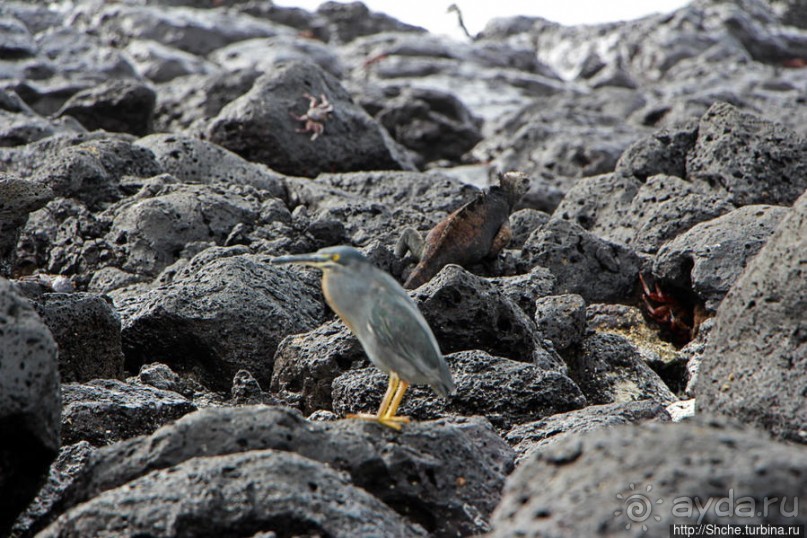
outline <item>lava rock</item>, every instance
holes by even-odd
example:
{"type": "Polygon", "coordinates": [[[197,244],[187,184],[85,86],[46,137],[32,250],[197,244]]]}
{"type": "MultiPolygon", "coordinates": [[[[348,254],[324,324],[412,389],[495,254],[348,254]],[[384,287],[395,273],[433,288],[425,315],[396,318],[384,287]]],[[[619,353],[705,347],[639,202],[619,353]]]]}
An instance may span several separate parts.
{"type": "Polygon", "coordinates": [[[511,276],[494,277],[487,279],[494,285],[507,297],[516,304],[531,318],[535,316],[536,299],[551,295],[555,285],[555,278],[549,270],[543,267],[537,266],[527,273],[511,276]]]}
{"type": "Polygon", "coordinates": [[[803,495],[807,455],[799,447],[773,442],[755,430],[743,430],[717,423],[686,422],[682,423],[650,423],[637,426],[619,426],[568,437],[528,457],[508,479],[503,498],[494,515],[492,537],[628,536],[663,535],[674,524],[692,524],[699,521],[705,524],[801,524],[807,519],[803,507],[795,508],[796,498],[803,495]],[[695,506],[696,499],[702,503],[712,500],[711,510],[695,506]]]}
{"type": "Polygon", "coordinates": [[[649,399],[661,403],[668,403],[678,400],[670,389],[644,361],[641,350],[625,338],[616,334],[594,333],[584,339],[579,349],[571,350],[566,357],[571,376],[585,394],[588,401],[593,404],[605,404],[649,399]]]}
{"type": "Polygon", "coordinates": [[[53,196],[52,191],[45,185],[9,175],[0,177],[0,277],[9,277],[16,262],[16,248],[22,229],[28,220],[28,214],[44,206],[53,196]]]}
{"type": "Polygon", "coordinates": [[[698,136],[694,150],[687,156],[687,177],[691,180],[728,192],[734,205],[763,204],[790,205],[807,189],[807,140],[780,124],[771,122],[749,113],[741,111],[726,103],[715,103],[701,118],[698,128],[698,136]]]}
{"type": "Polygon", "coordinates": [[[653,175],[643,184],[639,184],[637,179],[610,175],[583,180],[573,187],[558,207],[555,214],[561,218],[575,222],[602,238],[628,245],[640,252],[653,254],[665,243],[695,225],[731,211],[735,207],[727,201],[726,196],[674,176],[664,175],[653,175]]]}
{"type": "Polygon", "coordinates": [[[66,513],[39,535],[44,537],[101,535],[115,533],[159,535],[198,535],[206,533],[248,535],[260,529],[300,534],[349,535],[370,535],[404,537],[425,535],[423,529],[407,524],[387,506],[361,489],[351,485],[345,476],[318,462],[287,452],[265,450],[188,460],[168,469],[153,471],[119,488],[107,491],[66,513]],[[222,499],[226,499],[226,510],[222,510],[222,499]]]}
{"type": "MultiPolygon", "coordinates": [[[[445,356],[457,387],[457,394],[447,399],[439,398],[427,387],[411,387],[400,408],[399,414],[418,420],[424,420],[454,415],[484,415],[499,429],[505,431],[513,425],[585,406],[586,400],[581,391],[569,377],[555,370],[547,370],[537,366],[490,355],[481,351],[464,351],[445,356]]],[[[339,414],[362,412],[374,413],[380,404],[388,376],[373,368],[352,369],[333,380],[333,410],[339,414]]]]}
{"type": "Polygon", "coordinates": [[[540,265],[549,269],[556,278],[554,292],[558,294],[577,293],[588,302],[613,302],[623,300],[633,291],[639,268],[639,258],[632,250],[624,246],[606,241],[588,232],[576,224],[560,219],[552,219],[543,227],[535,231],[527,240],[522,251],[524,260],[529,266],[540,265]]]}
{"type": "Polygon", "coordinates": [[[208,388],[228,392],[232,378],[239,369],[248,369],[263,386],[269,386],[273,364],[270,360],[281,340],[287,335],[312,329],[322,321],[324,310],[319,287],[300,279],[292,269],[272,266],[260,256],[238,255],[213,259],[197,268],[193,261],[169,285],[149,291],[123,312],[123,339],[127,370],[137,370],[145,362],[157,358],[182,375],[191,376],[208,388]]]}
{"type": "Polygon", "coordinates": [[[494,355],[520,361],[534,363],[542,368],[564,371],[565,366],[556,354],[545,349],[541,342],[534,323],[521,308],[508,298],[493,284],[472,274],[458,266],[450,264],[444,267],[431,281],[414,291],[413,296],[429,325],[432,329],[443,352],[448,353],[473,349],[478,349],[494,355]]]}
{"type": "Polygon", "coordinates": [[[122,132],[140,136],[148,135],[153,129],[153,118],[157,95],[154,90],[139,82],[128,80],[112,80],[73,95],[56,114],[58,117],[69,115],[79,121],[89,131],[101,129],[111,132],[122,132]]]}
{"type": "Polygon", "coordinates": [[[344,43],[351,41],[359,37],[381,33],[405,33],[426,34],[425,30],[420,27],[401,22],[385,14],[371,11],[361,2],[342,3],[329,1],[318,6],[316,13],[328,21],[329,25],[329,34],[334,41],[344,43]]]}
{"type": "Polygon", "coordinates": [[[681,393],[689,380],[689,374],[687,370],[688,356],[682,352],[672,343],[664,339],[666,328],[649,323],[647,318],[638,307],[624,305],[594,304],[586,307],[586,320],[587,328],[599,333],[614,334],[629,341],[637,349],[641,358],[664,382],[676,394],[681,393]]]}
{"type": "Polygon", "coordinates": [[[388,134],[362,109],[353,103],[349,95],[336,78],[311,63],[291,62],[259,78],[248,92],[225,107],[209,125],[206,135],[209,139],[251,161],[260,162],[284,174],[313,177],[322,172],[348,171],[378,169],[413,169],[411,165],[390,139],[388,134]],[[315,141],[306,133],[294,132],[302,125],[289,114],[305,115],[309,102],[302,96],[305,92],[318,97],[323,94],[335,109],[324,123],[324,131],[315,141]]]}
{"type": "Polygon", "coordinates": [[[639,252],[654,253],[668,241],[677,237],[697,224],[717,217],[734,209],[724,195],[703,189],[701,185],[688,182],[673,176],[657,175],[651,177],[638,191],[625,215],[632,215],[622,222],[629,232],[616,231],[614,239],[625,242],[639,252]]]}
{"type": "MultiPolygon", "coordinates": [[[[434,536],[469,535],[487,530],[487,517],[498,502],[500,489],[507,474],[512,470],[513,452],[492,430],[484,420],[474,419],[409,424],[400,432],[360,421],[308,422],[298,413],[284,408],[259,406],[238,408],[209,408],[187,416],[151,435],[100,449],[69,493],[65,506],[70,507],[136,480],[153,470],[174,469],[183,462],[236,453],[255,454],[267,449],[292,452],[328,465],[350,477],[354,485],[375,496],[397,512],[395,520],[402,516],[420,524],[434,536]]],[[[290,469],[287,473],[289,481],[293,476],[290,469]]]]}
{"type": "Polygon", "coordinates": [[[536,230],[546,224],[550,220],[550,215],[542,211],[530,208],[524,208],[514,212],[509,216],[509,220],[512,237],[507,248],[516,249],[521,249],[529,236],[536,230]]]}
{"type": "Polygon", "coordinates": [[[291,61],[314,62],[322,69],[340,80],[345,75],[341,59],[332,46],[306,37],[277,36],[279,37],[257,38],[237,42],[222,48],[218,49],[209,55],[209,59],[217,64],[225,67],[228,71],[249,69],[264,73],[274,71],[278,66],[291,61]]]}
{"type": "Polygon", "coordinates": [[[342,373],[352,368],[369,366],[369,362],[359,342],[341,321],[332,321],[305,333],[287,336],[280,344],[275,355],[271,389],[286,401],[293,402],[307,415],[319,410],[332,410],[332,381],[342,373]]]}
{"type": "Polygon", "coordinates": [[[41,209],[31,214],[25,227],[22,232],[17,248],[17,268],[22,273],[34,272],[55,275],[70,275],[71,280],[81,289],[94,275],[96,270],[109,264],[120,263],[113,246],[108,244],[103,237],[108,231],[110,223],[99,213],[91,211],[83,202],[70,198],[56,198],[41,209]]]}
{"type": "Polygon", "coordinates": [[[192,75],[176,78],[160,85],[160,97],[155,112],[155,130],[161,132],[178,133],[184,131],[194,135],[203,133],[207,124],[228,104],[248,92],[261,73],[250,69],[204,75],[192,75]]]}
{"type": "Polygon", "coordinates": [[[400,94],[385,102],[383,109],[373,115],[389,132],[397,142],[419,155],[421,164],[442,160],[457,162],[483,138],[480,131],[481,120],[473,116],[464,104],[452,94],[432,89],[404,88],[400,94]]]}
{"type": "Polygon", "coordinates": [[[807,410],[805,406],[804,387],[807,382],[807,333],[805,329],[807,306],[807,276],[805,272],[805,254],[807,250],[807,195],[802,195],[758,254],[751,260],[718,309],[713,330],[700,368],[699,381],[696,387],[698,412],[722,413],[767,430],[779,438],[807,444],[807,410]]]}
{"type": "Polygon", "coordinates": [[[60,403],[57,347],[49,330],[26,300],[17,295],[8,281],[0,277],[0,349],[4,350],[0,356],[0,496],[4,500],[0,505],[0,534],[5,534],[10,528],[15,518],[35,496],[46,477],[50,463],[56,457],[60,442],[60,403]]]}
{"type": "Polygon", "coordinates": [[[237,188],[218,185],[169,184],[143,188],[137,195],[128,197],[106,211],[113,221],[107,237],[108,243],[116,246],[124,260],[120,268],[132,274],[154,276],[179,258],[185,246],[195,241],[212,241],[222,245],[237,224],[254,222],[258,214],[260,203],[247,192],[240,192],[237,188]]]}
{"type": "Polygon", "coordinates": [[[632,219],[636,216],[627,214],[632,201],[643,183],[634,178],[618,174],[604,174],[580,179],[569,190],[553,212],[553,218],[566,220],[575,223],[584,229],[595,233],[604,238],[609,238],[616,234],[612,231],[622,226],[626,218],[632,219]]]}
{"type": "Polygon", "coordinates": [[[539,332],[546,338],[551,340],[556,350],[562,351],[581,342],[586,326],[586,307],[584,299],[580,296],[575,294],[566,294],[543,297],[536,300],[534,319],[539,332]]]}
{"type": "Polygon", "coordinates": [[[144,40],[134,39],[128,43],[125,50],[131,58],[137,71],[141,76],[150,80],[155,83],[164,83],[179,77],[197,74],[210,74],[218,70],[215,64],[181,50],[150,40],[144,40]]]}
{"type": "Polygon", "coordinates": [[[260,404],[273,405],[278,403],[278,401],[263,391],[260,385],[248,370],[239,370],[234,376],[230,393],[231,401],[233,405],[251,405],[260,404]]]}
{"type": "Polygon", "coordinates": [[[231,43],[257,37],[267,37],[283,33],[288,34],[292,32],[267,21],[263,21],[250,16],[226,10],[206,9],[196,9],[158,5],[139,6],[138,5],[106,5],[93,17],[91,29],[96,33],[111,41],[124,44],[133,39],[143,40],[148,39],[200,56],[204,56],[217,49],[231,43]]]}
{"type": "Polygon", "coordinates": [[[167,134],[155,134],[136,140],[135,145],[150,150],[163,170],[185,183],[199,183],[208,184],[219,182],[230,184],[246,184],[268,192],[274,197],[285,198],[286,190],[282,177],[273,173],[265,167],[247,161],[235,154],[209,142],[181,135],[167,134]]]}
{"type": "Polygon", "coordinates": [[[641,423],[647,421],[666,422],[670,420],[670,416],[662,404],[647,400],[588,406],[582,409],[560,413],[532,422],[517,425],[506,434],[505,439],[514,448],[518,455],[517,464],[535,457],[534,453],[547,448],[564,439],[577,436],[582,433],[620,425],[641,423]]]}
{"type": "Polygon", "coordinates": [[[662,129],[636,142],[624,151],[616,165],[615,172],[619,175],[635,178],[643,182],[649,178],[658,174],[686,178],[686,163],[687,155],[694,149],[698,132],[698,123],[692,120],[683,125],[662,129]]]}
{"type": "Polygon", "coordinates": [[[715,219],[697,225],[663,246],[659,251],[653,263],[653,273],[656,278],[682,289],[692,289],[708,310],[714,311],[742,272],[746,265],[761,249],[789,210],[778,206],[751,205],[742,207],[715,219]]]}
{"type": "Polygon", "coordinates": [[[111,379],[97,379],[84,384],[69,383],[62,386],[63,407],[62,412],[62,441],[65,445],[85,441],[95,446],[101,446],[139,435],[149,434],[164,424],[180,417],[196,409],[194,404],[179,394],[146,386],[141,386],[111,379]]]}
{"type": "Polygon", "coordinates": [[[68,198],[77,198],[94,210],[121,198],[122,194],[120,188],[121,180],[124,176],[149,177],[159,174],[161,170],[152,153],[148,150],[134,146],[131,142],[111,136],[68,146],[55,154],[43,167],[36,171],[34,179],[50,187],[56,195],[68,198]]]}
{"type": "Polygon", "coordinates": [[[122,378],[124,359],[121,344],[121,325],[119,317],[106,298],[88,293],[48,293],[33,302],[33,306],[50,330],[59,349],[59,373],[63,383],[83,382],[98,378],[122,378]]]}
{"type": "Polygon", "coordinates": [[[203,388],[199,384],[190,379],[181,377],[170,369],[167,365],[160,363],[150,363],[143,365],[137,375],[136,382],[143,385],[147,385],[161,390],[178,393],[190,399],[203,388]]]}
{"type": "Polygon", "coordinates": [[[71,486],[76,478],[90,459],[90,457],[96,449],[85,440],[74,444],[61,447],[58,455],[51,465],[47,480],[39,491],[36,497],[18,517],[12,529],[12,536],[27,536],[32,535],[46,526],[57,506],[62,500],[66,490],[71,486]]]}

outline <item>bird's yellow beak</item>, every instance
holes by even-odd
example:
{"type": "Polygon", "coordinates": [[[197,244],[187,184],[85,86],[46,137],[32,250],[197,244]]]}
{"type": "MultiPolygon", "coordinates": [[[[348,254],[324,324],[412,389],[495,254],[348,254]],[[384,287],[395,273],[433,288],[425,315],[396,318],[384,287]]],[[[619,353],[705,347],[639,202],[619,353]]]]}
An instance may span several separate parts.
{"type": "Polygon", "coordinates": [[[282,264],[300,264],[320,268],[326,267],[331,265],[338,260],[338,255],[331,254],[309,253],[311,254],[289,255],[272,258],[270,262],[277,265],[282,264]]]}

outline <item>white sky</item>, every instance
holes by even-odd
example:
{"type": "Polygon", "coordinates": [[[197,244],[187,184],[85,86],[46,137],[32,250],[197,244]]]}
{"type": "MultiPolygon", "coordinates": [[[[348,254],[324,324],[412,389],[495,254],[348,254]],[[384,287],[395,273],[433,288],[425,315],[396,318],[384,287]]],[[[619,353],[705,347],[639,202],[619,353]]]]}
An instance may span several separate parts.
{"type": "MultiPolygon", "coordinates": [[[[519,15],[538,16],[567,25],[572,25],[634,19],[653,13],[668,13],[686,4],[689,0],[455,0],[462,12],[465,24],[472,35],[480,31],[489,20],[496,17],[519,15]]],[[[371,10],[386,13],[404,22],[427,28],[432,33],[463,37],[454,14],[445,12],[453,0],[362,0],[371,10]]],[[[275,5],[301,7],[313,12],[324,0],[278,0],[275,5]]]]}

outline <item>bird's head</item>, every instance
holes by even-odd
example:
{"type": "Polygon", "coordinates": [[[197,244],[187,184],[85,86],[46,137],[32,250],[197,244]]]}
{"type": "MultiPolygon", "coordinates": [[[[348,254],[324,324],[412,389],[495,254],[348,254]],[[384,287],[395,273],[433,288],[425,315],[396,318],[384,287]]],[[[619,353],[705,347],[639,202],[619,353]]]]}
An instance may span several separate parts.
{"type": "Polygon", "coordinates": [[[368,262],[367,258],[358,250],[349,246],[334,246],[321,249],[314,253],[282,256],[271,259],[271,264],[300,264],[315,267],[324,270],[335,269],[368,262]]]}

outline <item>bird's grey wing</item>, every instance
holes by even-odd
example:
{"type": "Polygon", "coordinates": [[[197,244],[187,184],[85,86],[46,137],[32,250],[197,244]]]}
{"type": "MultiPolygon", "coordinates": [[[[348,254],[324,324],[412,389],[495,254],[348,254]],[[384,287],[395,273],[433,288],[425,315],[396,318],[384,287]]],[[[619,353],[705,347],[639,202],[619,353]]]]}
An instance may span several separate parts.
{"type": "MultiPolygon", "coordinates": [[[[434,359],[440,356],[439,349],[431,331],[414,304],[408,301],[408,296],[404,297],[392,295],[386,295],[384,300],[374,301],[372,305],[371,319],[376,320],[372,330],[380,348],[399,356],[407,361],[411,365],[418,365],[417,369],[420,375],[439,372],[439,366],[434,359]]],[[[387,357],[388,361],[394,357],[387,357]]]]}

